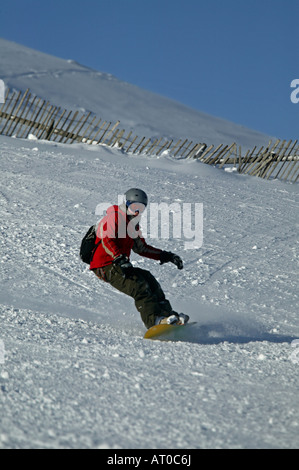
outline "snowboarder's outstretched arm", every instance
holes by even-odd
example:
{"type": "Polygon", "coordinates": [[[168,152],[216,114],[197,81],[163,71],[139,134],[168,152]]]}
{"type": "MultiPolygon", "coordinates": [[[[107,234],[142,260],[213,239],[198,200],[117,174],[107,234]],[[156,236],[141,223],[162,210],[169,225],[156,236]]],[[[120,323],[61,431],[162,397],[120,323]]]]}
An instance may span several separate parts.
{"type": "Polygon", "coordinates": [[[177,255],[170,252],[164,251],[151,246],[146,243],[145,239],[141,235],[135,239],[133,247],[133,251],[138,254],[142,256],[146,257],[160,261],[160,264],[165,264],[163,263],[171,262],[176,265],[179,269],[183,269],[183,262],[181,258],[177,255]]]}

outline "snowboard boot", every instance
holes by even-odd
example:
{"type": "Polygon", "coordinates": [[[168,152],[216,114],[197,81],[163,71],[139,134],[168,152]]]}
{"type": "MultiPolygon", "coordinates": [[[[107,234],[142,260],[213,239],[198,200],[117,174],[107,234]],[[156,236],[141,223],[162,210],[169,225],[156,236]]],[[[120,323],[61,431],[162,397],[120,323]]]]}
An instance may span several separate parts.
{"type": "Polygon", "coordinates": [[[189,320],[190,317],[187,314],[181,313],[179,315],[180,324],[186,324],[189,320]]]}
{"type": "Polygon", "coordinates": [[[189,318],[189,316],[185,314],[181,313],[180,314],[174,313],[173,314],[167,317],[157,317],[155,324],[171,324],[176,325],[174,324],[181,325],[185,324],[188,322],[189,318]]]}

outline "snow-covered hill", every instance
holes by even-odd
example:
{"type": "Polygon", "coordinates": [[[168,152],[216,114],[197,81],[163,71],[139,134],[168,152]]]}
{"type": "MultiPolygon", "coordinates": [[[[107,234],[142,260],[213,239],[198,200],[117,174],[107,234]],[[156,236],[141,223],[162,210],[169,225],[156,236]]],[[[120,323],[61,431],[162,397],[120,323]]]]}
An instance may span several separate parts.
{"type": "MultiPolygon", "coordinates": [[[[154,449],[229,448],[296,448],[299,443],[298,381],[299,349],[295,340],[299,338],[298,307],[298,185],[262,180],[212,168],[198,162],[177,161],[168,156],[160,158],[124,155],[115,149],[15,139],[1,136],[0,141],[0,247],[1,253],[0,276],[0,448],[150,448],[154,449]],[[89,226],[96,221],[95,208],[101,202],[117,202],[117,196],[132,186],[143,187],[152,202],[204,203],[203,247],[185,250],[184,240],[172,237],[150,240],[153,245],[179,253],[185,261],[184,271],[133,255],[135,265],[150,269],[159,280],[175,308],[189,313],[198,324],[187,330],[181,342],[156,342],[143,340],[145,329],[131,300],[102,283],[79,262],[78,253],[81,238],[89,226]]],[[[44,65],[45,90],[50,84],[48,73],[52,62],[44,65]]],[[[42,81],[42,77],[29,79],[23,75],[23,86],[42,81]]],[[[136,115],[131,113],[132,126],[138,125],[136,115]]],[[[87,95],[92,110],[92,97],[87,95]]],[[[71,95],[70,83],[65,87],[71,95]]],[[[77,100],[74,87],[73,104],[77,100]]],[[[51,99],[50,87],[46,96],[51,99]]]]}
{"type": "Polygon", "coordinates": [[[258,132],[230,122],[194,110],[179,103],[124,82],[107,73],[96,71],[79,64],[73,60],[63,60],[28,48],[0,38],[0,76],[8,87],[23,90],[30,88],[33,93],[57,106],[68,109],[77,109],[91,111],[106,121],[121,121],[120,126],[128,131],[132,129],[136,135],[149,137],[186,138],[195,142],[204,142],[209,145],[230,144],[235,142],[246,150],[255,146],[264,146],[268,144],[270,137],[258,132]]]}

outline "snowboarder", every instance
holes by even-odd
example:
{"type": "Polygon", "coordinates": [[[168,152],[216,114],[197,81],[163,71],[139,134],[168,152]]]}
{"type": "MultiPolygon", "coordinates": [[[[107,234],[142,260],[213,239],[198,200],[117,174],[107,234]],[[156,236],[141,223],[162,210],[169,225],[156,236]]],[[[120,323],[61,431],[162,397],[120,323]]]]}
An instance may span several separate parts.
{"type": "Polygon", "coordinates": [[[142,235],[139,225],[140,218],[146,207],[148,202],[147,194],[141,189],[133,188],[126,191],[123,204],[109,207],[104,218],[99,223],[96,229],[96,243],[100,242],[97,247],[89,268],[101,279],[120,291],[132,297],[135,301],[135,305],[141,316],[142,320],[147,328],[160,323],[186,323],[189,319],[188,315],[178,313],[173,310],[160,285],[153,275],[149,271],[139,268],[133,267],[130,261],[131,250],[140,255],[158,261],[162,264],[169,262],[174,263],[178,269],[183,269],[183,260],[177,255],[148,245],[142,235]]]}

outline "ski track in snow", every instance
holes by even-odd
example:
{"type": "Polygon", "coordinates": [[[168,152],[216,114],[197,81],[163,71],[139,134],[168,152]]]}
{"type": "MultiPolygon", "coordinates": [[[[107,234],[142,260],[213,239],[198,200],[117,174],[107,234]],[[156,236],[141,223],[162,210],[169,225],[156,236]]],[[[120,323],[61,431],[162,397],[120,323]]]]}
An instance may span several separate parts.
{"type": "Polygon", "coordinates": [[[5,348],[5,356],[0,365],[0,448],[222,448],[298,448],[298,363],[290,342],[299,337],[298,318],[298,223],[298,186],[240,176],[211,168],[199,163],[123,155],[117,151],[103,147],[89,148],[83,145],[70,146],[0,137],[1,176],[0,205],[1,288],[0,297],[1,340],[5,348]],[[177,342],[156,342],[142,340],[145,330],[131,300],[101,282],[78,260],[78,247],[87,227],[96,221],[95,208],[100,201],[115,202],[116,196],[133,185],[145,188],[152,202],[202,202],[204,206],[204,243],[200,249],[185,251],[182,240],[149,240],[153,245],[182,254],[186,268],[179,272],[171,265],[162,266],[134,255],[134,263],[151,270],[161,283],[174,307],[191,314],[191,319],[198,322],[177,342]]]}

